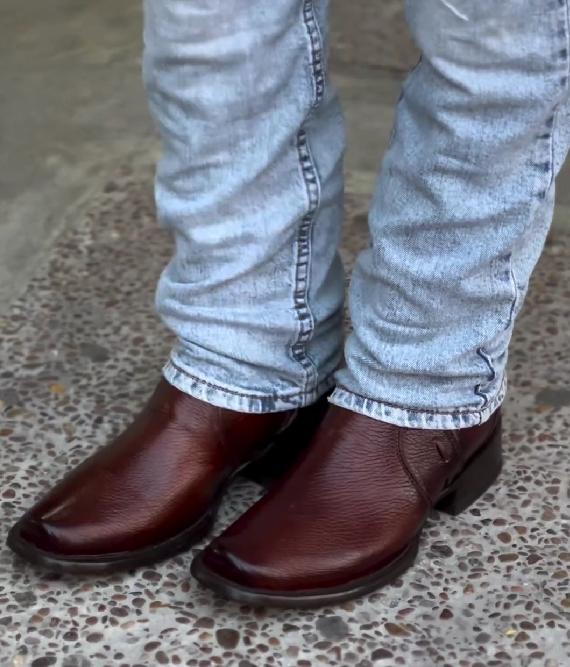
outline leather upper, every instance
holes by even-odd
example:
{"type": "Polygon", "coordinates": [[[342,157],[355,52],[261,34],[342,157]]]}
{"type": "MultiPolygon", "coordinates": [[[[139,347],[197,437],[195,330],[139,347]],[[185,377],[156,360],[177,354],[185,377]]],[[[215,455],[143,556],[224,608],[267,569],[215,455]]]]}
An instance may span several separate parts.
{"type": "Polygon", "coordinates": [[[263,449],[275,434],[291,422],[295,411],[258,415],[240,413],[216,407],[186,395],[162,379],[150,400],[131,425],[111,443],[101,449],[70,473],[30,510],[19,523],[21,538],[48,552],[78,556],[126,552],[147,547],[173,536],[200,519],[217,499],[222,486],[233,472],[263,449]]]}
{"type": "Polygon", "coordinates": [[[391,561],[409,545],[425,521],[428,513],[443,492],[498,426],[499,414],[483,425],[456,431],[436,431],[408,429],[375,420],[332,405],[312,443],[301,459],[283,480],[210,545],[202,555],[203,564],[211,571],[237,584],[259,590],[298,591],[333,587],[372,573],[391,561]]]}

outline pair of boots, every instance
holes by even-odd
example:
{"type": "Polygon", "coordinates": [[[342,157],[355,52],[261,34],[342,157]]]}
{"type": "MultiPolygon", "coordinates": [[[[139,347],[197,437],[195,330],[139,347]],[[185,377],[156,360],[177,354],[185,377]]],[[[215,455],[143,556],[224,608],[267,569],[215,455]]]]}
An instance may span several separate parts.
{"type": "Polygon", "coordinates": [[[501,417],[498,411],[483,425],[452,431],[417,430],[384,423],[329,404],[325,397],[313,406],[296,411],[254,415],[219,408],[189,397],[162,380],[135,421],[115,440],[81,464],[19,520],[9,533],[8,545],[23,558],[56,571],[85,572],[110,572],[149,564],[185,550],[208,534],[222,496],[234,476],[242,472],[256,479],[280,478],[270,484],[268,493],[200,553],[192,564],[192,574],[203,584],[233,600],[253,605],[297,607],[336,603],[370,592],[397,577],[414,562],[422,528],[432,508],[457,515],[490,487],[501,469],[501,417]]]}

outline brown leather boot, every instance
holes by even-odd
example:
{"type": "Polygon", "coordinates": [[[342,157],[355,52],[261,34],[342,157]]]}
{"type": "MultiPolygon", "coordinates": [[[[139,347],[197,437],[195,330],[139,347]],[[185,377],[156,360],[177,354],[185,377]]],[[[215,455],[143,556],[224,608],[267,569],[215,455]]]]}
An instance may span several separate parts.
{"type": "Polygon", "coordinates": [[[258,473],[268,467],[274,475],[286,468],[310,437],[326,411],[326,398],[304,410],[265,414],[244,414],[216,407],[186,395],[162,380],[150,400],[131,425],[113,442],[100,450],[73,471],[21,518],[9,533],[8,544],[12,550],[27,560],[57,571],[90,572],[113,571],[151,563],[185,550],[207,533],[211,526],[222,494],[233,477],[253,465],[258,473]],[[276,456],[268,451],[275,446],[276,456]]]}
{"type": "Polygon", "coordinates": [[[332,405],[312,443],[288,474],[257,503],[198,556],[192,564],[192,573],[201,582],[226,597],[246,604],[278,607],[306,607],[337,603],[369,592],[391,581],[407,569],[415,560],[421,530],[432,508],[453,514],[459,513],[481,496],[497,477],[501,468],[501,419],[499,411],[486,424],[456,431],[415,430],[384,423],[332,405]]]}

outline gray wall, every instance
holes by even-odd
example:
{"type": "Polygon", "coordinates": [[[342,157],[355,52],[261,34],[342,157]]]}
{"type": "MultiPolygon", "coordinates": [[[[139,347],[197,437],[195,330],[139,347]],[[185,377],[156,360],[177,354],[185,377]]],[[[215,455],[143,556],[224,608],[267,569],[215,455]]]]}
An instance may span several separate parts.
{"type": "Polygon", "coordinates": [[[332,58],[335,63],[362,65],[400,70],[407,70],[418,58],[407,30],[404,15],[404,0],[332,0],[332,58]]]}

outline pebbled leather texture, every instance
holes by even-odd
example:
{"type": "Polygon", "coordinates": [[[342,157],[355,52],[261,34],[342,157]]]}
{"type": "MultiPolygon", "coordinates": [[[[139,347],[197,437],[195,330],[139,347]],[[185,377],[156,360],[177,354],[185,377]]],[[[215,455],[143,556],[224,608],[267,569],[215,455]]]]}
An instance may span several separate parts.
{"type": "MultiPolygon", "coordinates": [[[[295,419],[296,411],[257,415],[240,413],[216,407],[186,395],[162,379],[147,404],[125,431],[71,472],[29,511],[16,525],[20,538],[34,547],[50,553],[66,556],[99,555],[128,552],[149,547],[173,537],[202,518],[217,502],[221,489],[235,471],[255,457],[285,428],[295,419]]],[[[301,420],[311,408],[299,411],[301,420]]]]}
{"type": "Polygon", "coordinates": [[[457,431],[437,431],[408,429],[375,420],[332,405],[311,444],[291,471],[263,498],[216,539],[201,555],[201,561],[208,570],[234,584],[251,589],[284,593],[330,589],[367,576],[388,565],[415,540],[430,511],[472,458],[490,439],[501,425],[498,411],[486,424],[457,431]]]}

